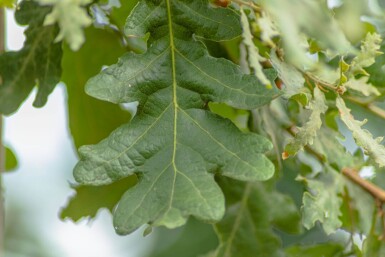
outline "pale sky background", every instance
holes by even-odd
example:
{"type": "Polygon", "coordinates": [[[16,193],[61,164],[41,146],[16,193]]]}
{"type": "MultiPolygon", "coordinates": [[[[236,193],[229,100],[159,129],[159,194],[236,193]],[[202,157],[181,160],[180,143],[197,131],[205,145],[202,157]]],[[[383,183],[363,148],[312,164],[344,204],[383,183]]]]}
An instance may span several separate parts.
{"type": "MultiPolygon", "coordinates": [[[[32,106],[35,91],[22,106],[16,114],[5,118],[4,136],[6,145],[12,148],[18,157],[19,167],[15,172],[2,175],[5,189],[6,206],[7,210],[14,203],[23,207],[26,223],[30,225],[36,230],[36,234],[50,251],[52,257],[141,257],[152,241],[152,235],[142,238],[142,229],[129,236],[122,237],[115,234],[110,215],[106,210],[99,212],[97,219],[91,222],[83,221],[78,224],[69,221],[63,222],[58,217],[59,210],[66,202],[68,197],[75,192],[69,187],[69,182],[73,183],[72,170],[77,160],[68,130],[66,107],[66,93],[64,85],[59,85],[49,98],[48,102],[44,108],[37,109],[32,106]]],[[[7,11],[7,39],[6,46],[8,50],[17,50],[21,48],[24,40],[23,29],[15,24],[12,11],[7,11]]],[[[10,257],[15,255],[8,254],[4,257],[10,257]]]]}

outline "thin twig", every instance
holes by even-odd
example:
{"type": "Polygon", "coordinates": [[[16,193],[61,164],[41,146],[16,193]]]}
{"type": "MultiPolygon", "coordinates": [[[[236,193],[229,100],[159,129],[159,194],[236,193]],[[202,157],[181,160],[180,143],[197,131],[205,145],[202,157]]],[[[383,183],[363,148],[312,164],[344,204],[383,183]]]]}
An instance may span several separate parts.
{"type": "MultiPolygon", "coordinates": [[[[306,145],[305,144],[304,149],[312,155],[319,161],[322,163],[324,163],[326,161],[324,156],[316,151],[308,145],[306,145]]],[[[293,124],[293,126],[286,128],[286,130],[291,136],[295,137],[296,133],[294,131],[295,127],[293,124]]]]}
{"type": "Polygon", "coordinates": [[[338,93],[338,87],[332,84],[325,81],[321,80],[310,73],[308,72],[304,72],[303,75],[305,76],[305,80],[307,78],[314,82],[314,83],[322,86],[338,93]]]}
{"type": "Polygon", "coordinates": [[[370,182],[360,177],[358,173],[355,169],[349,168],[343,168],[342,170],[342,174],[344,175],[367,192],[372,195],[375,199],[377,199],[383,203],[385,202],[385,190],[384,190],[370,182]]]}
{"type": "Polygon", "coordinates": [[[255,12],[260,13],[262,10],[259,6],[255,4],[250,1],[251,2],[247,2],[242,0],[232,0],[232,2],[234,2],[240,5],[244,5],[249,7],[253,9],[255,12]]]}

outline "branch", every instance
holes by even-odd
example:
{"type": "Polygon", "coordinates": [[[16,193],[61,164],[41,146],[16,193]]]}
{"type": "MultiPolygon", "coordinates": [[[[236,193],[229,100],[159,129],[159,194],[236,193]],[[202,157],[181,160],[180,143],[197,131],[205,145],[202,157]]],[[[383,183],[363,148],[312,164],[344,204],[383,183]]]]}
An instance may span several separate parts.
{"type": "Polygon", "coordinates": [[[232,2],[234,2],[238,4],[239,5],[244,5],[249,7],[253,9],[255,12],[260,13],[262,10],[259,6],[255,4],[250,1],[248,2],[241,0],[232,0],[232,2]]]}
{"type": "Polygon", "coordinates": [[[383,119],[385,119],[385,110],[382,109],[370,102],[364,102],[360,100],[353,97],[348,97],[350,96],[344,98],[351,102],[356,104],[366,109],[377,116],[383,119]]]}
{"type": "Polygon", "coordinates": [[[342,174],[344,175],[367,192],[372,195],[375,199],[377,199],[383,203],[385,202],[385,190],[384,190],[370,182],[360,177],[357,171],[351,168],[343,168],[342,170],[342,174]]]}

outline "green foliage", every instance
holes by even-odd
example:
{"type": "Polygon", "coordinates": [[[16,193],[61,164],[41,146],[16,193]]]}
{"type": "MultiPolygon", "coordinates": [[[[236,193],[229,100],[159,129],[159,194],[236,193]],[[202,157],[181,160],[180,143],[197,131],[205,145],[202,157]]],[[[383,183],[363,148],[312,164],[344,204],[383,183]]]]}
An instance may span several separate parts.
{"type": "Polygon", "coordinates": [[[63,0],[59,1],[55,0],[38,0],[39,4],[52,6],[52,12],[46,15],[44,22],[44,25],[52,25],[58,23],[60,31],[55,40],[55,42],[61,41],[64,37],[69,44],[71,49],[75,51],[78,50],[85,40],[82,29],[87,26],[91,25],[92,21],[88,15],[86,10],[81,6],[84,5],[91,4],[92,0],[63,0]]]}
{"type": "MultiPolygon", "coordinates": [[[[61,218],[77,221],[83,218],[94,218],[102,207],[112,212],[114,226],[119,234],[128,234],[145,225],[144,236],[154,230],[154,248],[149,257],[178,256],[234,257],[379,256],[384,256],[384,180],[385,150],[382,140],[385,116],[384,89],[385,45],[382,41],[385,12],[378,1],[341,1],[341,5],[330,9],[324,1],[289,0],[285,1],[167,0],[105,1],[76,0],[23,0],[16,10],[16,21],[26,27],[26,41],[21,51],[0,54],[0,114],[13,114],[36,86],[38,90],[34,106],[42,107],[57,83],[63,81],[67,87],[69,127],[75,145],[79,150],[79,161],[74,170],[75,184],[71,185],[75,192],[61,212],[61,218]],[[354,239],[357,234],[363,235],[363,246],[354,239]],[[365,174],[368,167],[374,172],[370,177],[365,174]],[[377,26],[362,23],[360,18],[377,26]]],[[[6,148],[6,170],[13,169],[18,165],[14,154],[6,148]]],[[[11,6],[11,1],[0,2],[0,6],[11,6]]]]}
{"type": "Polygon", "coordinates": [[[25,32],[26,40],[22,49],[17,52],[6,52],[0,56],[0,74],[2,77],[2,83],[0,89],[0,113],[9,114],[15,112],[20,105],[27,97],[36,85],[38,90],[33,106],[40,107],[46,103],[48,96],[60,80],[61,72],[61,68],[60,64],[62,53],[61,44],[53,42],[58,32],[57,26],[43,26],[43,22],[46,14],[51,10],[46,7],[41,7],[33,1],[23,1],[19,5],[15,14],[16,21],[21,25],[29,25],[25,32]]]}
{"type": "Polygon", "coordinates": [[[238,67],[226,60],[211,58],[202,44],[191,37],[193,32],[198,36],[213,40],[230,39],[240,34],[238,16],[231,10],[209,8],[203,1],[183,2],[161,2],[141,1],[128,19],[125,28],[125,34],[141,37],[149,30],[151,45],[145,54],[139,55],[129,53],[120,58],[118,64],[111,66],[88,82],[85,90],[92,96],[115,103],[139,102],[137,114],[130,123],[115,130],[108,138],[97,145],[80,148],[81,160],[75,169],[74,174],[77,181],[84,184],[95,185],[108,184],[134,173],[138,173],[139,179],[138,185],[124,194],[114,214],[114,224],[118,233],[125,234],[129,233],[146,223],[156,226],[162,225],[171,228],[183,225],[190,214],[207,221],[219,221],[224,213],[224,197],[209,171],[242,180],[265,180],[273,175],[273,166],[263,154],[271,148],[271,144],[265,139],[255,134],[243,134],[235,126],[203,109],[206,101],[222,102],[238,108],[251,109],[263,105],[272,99],[276,92],[259,86],[255,77],[241,73],[238,67]],[[205,25],[205,30],[201,30],[201,20],[196,18],[194,13],[198,13],[209,20],[205,25]],[[223,25],[217,29],[219,21],[223,25]],[[143,23],[143,17],[147,17],[143,23]]]}
{"type": "Polygon", "coordinates": [[[299,232],[300,228],[299,219],[299,214],[291,198],[281,194],[275,190],[274,186],[261,183],[241,183],[229,180],[223,180],[221,184],[223,190],[226,196],[227,204],[227,211],[225,216],[220,222],[215,225],[216,230],[219,236],[220,243],[218,249],[209,256],[222,257],[236,256],[249,257],[255,256],[255,252],[261,252],[261,256],[283,256],[283,252],[281,248],[281,243],[278,236],[273,232],[272,226],[292,233],[299,232]]]}

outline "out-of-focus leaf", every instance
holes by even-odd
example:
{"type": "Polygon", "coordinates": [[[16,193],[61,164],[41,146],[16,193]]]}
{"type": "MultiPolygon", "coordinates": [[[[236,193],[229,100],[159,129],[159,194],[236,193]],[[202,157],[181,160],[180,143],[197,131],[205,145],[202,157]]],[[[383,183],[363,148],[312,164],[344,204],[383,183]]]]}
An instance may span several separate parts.
{"type": "Polygon", "coordinates": [[[347,150],[339,141],[338,139],[343,140],[343,138],[341,134],[329,128],[324,126],[317,132],[317,136],[314,141],[313,147],[318,153],[322,154],[325,158],[325,162],[341,170],[341,169],[346,167],[357,168],[359,169],[364,163],[364,160],[354,156],[350,153],[347,150]]]}
{"type": "Polygon", "coordinates": [[[17,168],[18,164],[17,159],[15,155],[11,149],[7,147],[5,147],[5,171],[11,171],[17,168]]]}
{"type": "Polygon", "coordinates": [[[278,76],[282,81],[284,85],[283,94],[284,98],[289,98],[295,95],[304,94],[307,98],[311,97],[308,91],[304,86],[305,80],[300,72],[294,67],[280,60],[277,56],[275,52],[271,52],[270,56],[273,67],[278,72],[278,76]]]}
{"type": "Polygon", "coordinates": [[[14,5],[16,1],[14,0],[0,0],[0,8],[6,7],[8,8],[12,8],[14,5]]]}
{"type": "Polygon", "coordinates": [[[39,4],[45,5],[52,6],[52,12],[46,16],[44,21],[44,25],[52,25],[58,23],[60,28],[60,32],[57,36],[55,40],[57,42],[65,39],[68,43],[71,49],[75,51],[79,49],[84,42],[85,38],[83,33],[83,29],[88,26],[91,25],[92,21],[88,14],[86,10],[83,6],[91,3],[93,0],[38,0],[39,4]]]}
{"type": "Polygon", "coordinates": [[[385,244],[384,240],[380,238],[380,235],[374,234],[370,234],[365,240],[363,244],[363,247],[362,251],[363,253],[363,257],[381,257],[385,256],[385,244]]]}
{"type": "Polygon", "coordinates": [[[201,222],[191,218],[188,221],[184,227],[180,229],[170,230],[159,228],[154,232],[155,240],[152,253],[151,253],[146,257],[169,257],[173,256],[188,257],[196,257],[215,249],[218,243],[217,237],[213,229],[212,225],[201,222]],[[173,242],[169,242],[171,238],[175,240],[173,242]]]}
{"type": "Polygon", "coordinates": [[[377,88],[372,85],[369,82],[368,84],[369,77],[364,76],[357,79],[353,78],[349,79],[344,85],[346,88],[355,90],[355,91],[359,92],[365,96],[375,95],[379,96],[381,94],[380,93],[377,88]]]}
{"type": "Polygon", "coordinates": [[[16,21],[21,25],[29,25],[25,32],[26,40],[23,47],[20,51],[16,52],[11,51],[4,53],[0,56],[0,73],[2,80],[0,87],[0,112],[7,115],[16,111],[21,104],[28,96],[34,87],[37,86],[38,90],[33,106],[37,107],[41,107],[46,103],[48,95],[50,94],[60,79],[61,71],[61,65],[60,65],[62,54],[61,43],[52,43],[58,32],[57,26],[42,26],[45,15],[50,11],[50,7],[45,7],[39,6],[35,1],[22,1],[19,5],[15,13],[16,21]]]}
{"type": "Polygon", "coordinates": [[[325,113],[327,109],[326,100],[324,95],[317,86],[314,90],[314,99],[309,103],[309,107],[312,111],[311,115],[310,115],[309,119],[303,127],[300,127],[294,138],[285,146],[285,151],[282,155],[287,158],[288,156],[295,155],[298,151],[302,150],[304,146],[313,144],[314,139],[317,135],[317,131],[321,128],[322,124],[321,115],[325,113]]]}
{"type": "Polygon", "coordinates": [[[241,24],[243,32],[242,35],[243,39],[243,43],[245,44],[247,51],[247,57],[249,66],[252,68],[256,76],[262,84],[269,88],[271,88],[272,87],[271,82],[266,76],[263,72],[263,68],[261,64],[259,63],[265,60],[266,59],[261,56],[260,56],[258,48],[256,46],[253,41],[253,36],[251,33],[248,18],[243,8],[241,8],[241,24]]]}
{"type": "Polygon", "coordinates": [[[308,246],[300,246],[298,245],[289,247],[285,251],[287,257],[340,257],[344,256],[344,252],[345,248],[343,245],[334,243],[327,243],[323,244],[308,246]]]}
{"type": "Polygon", "coordinates": [[[303,213],[303,225],[308,229],[312,228],[315,224],[316,221],[320,221],[326,233],[329,234],[333,233],[341,227],[342,223],[339,218],[341,214],[340,208],[343,200],[338,195],[342,193],[344,185],[341,175],[332,169],[329,169],[319,174],[315,178],[311,179],[300,177],[298,179],[307,185],[308,191],[303,194],[303,205],[302,209],[303,213]]]}
{"type": "Polygon", "coordinates": [[[276,26],[276,25],[268,13],[264,12],[261,12],[261,17],[258,17],[257,22],[258,25],[261,31],[261,40],[271,46],[275,46],[274,42],[272,40],[274,37],[279,36],[279,32],[276,26]]]}
{"type": "Polygon", "coordinates": [[[345,54],[349,52],[355,52],[349,41],[346,38],[343,32],[339,27],[337,23],[332,17],[332,13],[327,7],[324,1],[290,0],[283,1],[279,0],[259,0],[260,5],[272,16],[282,36],[285,47],[285,52],[288,58],[288,61],[298,67],[310,67],[314,64],[306,54],[307,48],[303,43],[303,33],[310,37],[315,39],[322,46],[341,54],[345,54]]]}
{"type": "Polygon", "coordinates": [[[109,67],[87,82],[86,91],[94,97],[115,103],[139,102],[137,114],[130,123],[118,128],[107,138],[96,145],[80,147],[81,160],[74,169],[75,179],[80,183],[88,185],[106,185],[135,173],[139,175],[139,183],[124,194],[114,213],[114,225],[118,234],[129,234],[145,223],[173,228],[183,225],[190,215],[208,221],[219,221],[224,213],[224,197],[212,174],[215,171],[222,175],[242,180],[266,180],[274,174],[274,166],[263,153],[271,149],[271,143],[265,138],[253,133],[244,134],[230,122],[204,109],[208,102],[222,102],[239,109],[253,109],[268,103],[278,94],[276,90],[257,86],[260,84],[255,76],[243,74],[238,66],[228,60],[211,57],[202,43],[193,38],[198,37],[217,41],[235,38],[241,34],[238,14],[232,10],[212,7],[206,0],[148,1],[139,2],[127,20],[124,34],[143,38],[149,31],[151,43],[146,53],[140,55],[128,53],[121,57],[117,64],[109,67]]]}
{"type": "Polygon", "coordinates": [[[117,60],[119,56],[125,52],[119,41],[118,37],[110,32],[103,30],[90,27],[85,30],[86,42],[80,50],[76,52],[72,52],[68,47],[64,47],[64,54],[62,62],[63,71],[62,80],[66,84],[68,95],[69,126],[76,148],[88,144],[95,144],[107,136],[118,126],[130,120],[130,114],[126,111],[122,110],[119,106],[90,97],[84,91],[84,87],[88,79],[98,73],[102,69],[103,65],[109,65],[117,60]]]}
{"type": "Polygon", "coordinates": [[[380,167],[385,166],[385,147],[379,143],[384,139],[380,137],[374,139],[372,134],[368,130],[361,128],[368,120],[361,121],[355,120],[351,113],[350,114],[351,109],[347,108],[342,98],[337,96],[336,105],[339,110],[341,119],[346,125],[350,131],[352,131],[354,139],[355,139],[356,143],[364,149],[365,154],[369,155],[380,167]]]}
{"type": "Polygon", "coordinates": [[[361,46],[361,50],[359,54],[353,59],[350,65],[350,71],[354,74],[359,73],[361,73],[368,74],[362,69],[369,66],[376,62],[375,61],[375,57],[383,53],[379,51],[381,44],[382,40],[380,36],[376,33],[368,33],[365,38],[362,42],[361,46]]]}
{"type": "Polygon", "coordinates": [[[111,212],[122,196],[127,189],[135,185],[137,181],[136,176],[131,176],[126,178],[109,185],[99,186],[81,186],[77,185],[73,187],[76,192],[76,194],[70,198],[67,204],[61,211],[60,215],[61,219],[66,219],[68,218],[74,221],[77,221],[82,218],[94,218],[100,208],[106,208],[111,212]]]}
{"type": "Polygon", "coordinates": [[[291,198],[278,192],[270,185],[262,183],[243,183],[227,180],[223,180],[221,186],[226,196],[227,206],[226,216],[220,222],[215,225],[220,242],[219,248],[208,256],[217,257],[254,257],[258,252],[263,256],[267,256],[271,257],[283,255],[279,238],[273,231],[273,227],[279,228],[291,233],[300,231],[299,214],[291,198]]]}

